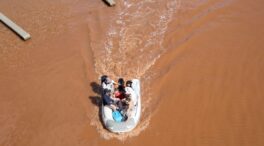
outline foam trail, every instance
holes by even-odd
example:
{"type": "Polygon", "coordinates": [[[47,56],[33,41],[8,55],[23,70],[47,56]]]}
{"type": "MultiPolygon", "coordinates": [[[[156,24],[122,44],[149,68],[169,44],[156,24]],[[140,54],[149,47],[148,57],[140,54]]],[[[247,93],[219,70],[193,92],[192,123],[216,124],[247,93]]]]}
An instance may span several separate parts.
{"type": "Polygon", "coordinates": [[[162,1],[158,2],[149,1],[145,1],[135,2],[125,1],[123,10],[119,13],[117,18],[110,26],[109,30],[107,34],[107,40],[103,42],[105,50],[95,48],[95,52],[99,50],[103,52],[101,56],[96,58],[96,70],[98,74],[110,74],[114,77],[125,76],[129,78],[134,77],[141,77],[155,62],[165,50],[162,45],[165,33],[167,29],[168,24],[171,20],[173,15],[179,6],[179,2],[175,0],[170,1],[166,2],[162,1]],[[157,7],[162,5],[162,9],[157,9],[157,7]],[[142,61],[146,62],[146,64],[142,65],[142,61]],[[133,66],[127,66],[133,63],[133,66]]]}

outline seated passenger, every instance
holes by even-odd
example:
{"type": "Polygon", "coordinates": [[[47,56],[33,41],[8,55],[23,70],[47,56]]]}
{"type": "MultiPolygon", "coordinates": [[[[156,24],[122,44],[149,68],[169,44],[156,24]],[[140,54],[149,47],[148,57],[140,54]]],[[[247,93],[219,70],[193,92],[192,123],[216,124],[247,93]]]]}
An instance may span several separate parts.
{"type": "Polygon", "coordinates": [[[107,76],[105,75],[104,74],[101,78],[101,84],[103,89],[107,89],[111,91],[113,94],[114,90],[114,84],[117,84],[107,76]]]}
{"type": "Polygon", "coordinates": [[[111,91],[107,89],[104,90],[103,99],[103,104],[106,106],[110,106],[108,107],[115,111],[116,109],[117,111],[117,105],[116,107],[115,101],[111,96],[111,91]]]}
{"type": "Polygon", "coordinates": [[[121,86],[120,85],[114,93],[116,99],[117,98],[121,100],[125,98],[125,91],[124,87],[121,86]]]}
{"type": "Polygon", "coordinates": [[[135,92],[132,87],[132,80],[131,82],[130,80],[126,82],[125,93],[126,91],[126,93],[130,98],[133,102],[134,105],[136,105],[137,100],[137,96],[135,92]]]}
{"type": "Polygon", "coordinates": [[[117,89],[114,93],[116,98],[120,99],[121,100],[125,98],[125,89],[124,82],[123,78],[120,78],[118,81],[118,85],[117,89]]]}
{"type": "Polygon", "coordinates": [[[124,101],[126,106],[124,108],[125,114],[127,118],[130,118],[132,115],[133,110],[134,106],[134,104],[132,100],[131,99],[131,95],[130,95],[126,97],[125,101],[124,101]]]}

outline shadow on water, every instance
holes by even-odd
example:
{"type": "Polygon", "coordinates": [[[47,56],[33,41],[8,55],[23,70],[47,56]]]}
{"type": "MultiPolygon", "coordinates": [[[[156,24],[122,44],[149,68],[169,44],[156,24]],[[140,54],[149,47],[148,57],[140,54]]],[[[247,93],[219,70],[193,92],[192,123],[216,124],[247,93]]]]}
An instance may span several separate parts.
{"type": "Polygon", "coordinates": [[[101,107],[102,103],[102,99],[101,95],[102,97],[101,93],[102,89],[101,85],[95,82],[91,82],[90,85],[94,93],[98,94],[94,96],[89,96],[89,98],[91,102],[92,103],[97,106],[99,110],[97,111],[99,111],[98,114],[100,121],[105,129],[106,129],[106,128],[103,122],[102,116],[101,112],[102,114],[102,109],[101,107]]]}

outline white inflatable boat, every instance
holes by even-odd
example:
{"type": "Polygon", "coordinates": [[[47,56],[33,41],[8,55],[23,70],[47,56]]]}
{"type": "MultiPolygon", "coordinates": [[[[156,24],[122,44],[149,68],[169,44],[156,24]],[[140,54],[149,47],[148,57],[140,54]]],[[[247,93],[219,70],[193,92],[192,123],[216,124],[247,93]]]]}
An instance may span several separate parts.
{"type": "Polygon", "coordinates": [[[129,117],[125,120],[120,122],[116,121],[113,117],[113,110],[109,107],[102,104],[101,108],[101,114],[104,125],[109,131],[116,133],[121,133],[128,132],[134,129],[137,125],[140,119],[141,111],[141,107],[140,88],[140,81],[137,79],[133,79],[132,82],[132,88],[133,90],[131,95],[133,100],[134,104],[132,108],[131,116],[129,117]]]}

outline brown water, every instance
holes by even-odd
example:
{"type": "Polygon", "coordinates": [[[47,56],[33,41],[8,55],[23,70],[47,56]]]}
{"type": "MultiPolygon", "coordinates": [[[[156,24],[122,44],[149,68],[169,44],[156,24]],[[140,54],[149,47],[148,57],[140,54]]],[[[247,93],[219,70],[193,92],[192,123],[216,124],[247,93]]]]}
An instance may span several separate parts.
{"type": "Polygon", "coordinates": [[[33,37],[28,41],[24,42],[2,24],[0,26],[0,146],[37,146],[110,145],[166,145],[197,146],[264,146],[264,111],[263,107],[264,99],[264,52],[263,48],[264,40],[263,1],[229,0],[131,0],[117,1],[117,6],[111,8],[106,6],[102,1],[82,0],[41,0],[35,1],[1,0],[0,5],[0,11],[22,26],[33,37]],[[140,78],[142,85],[142,118],[136,129],[130,133],[119,135],[113,134],[104,129],[99,119],[99,97],[94,88],[98,83],[98,77],[103,74],[109,74],[114,80],[119,77],[130,78],[140,78]]]}

